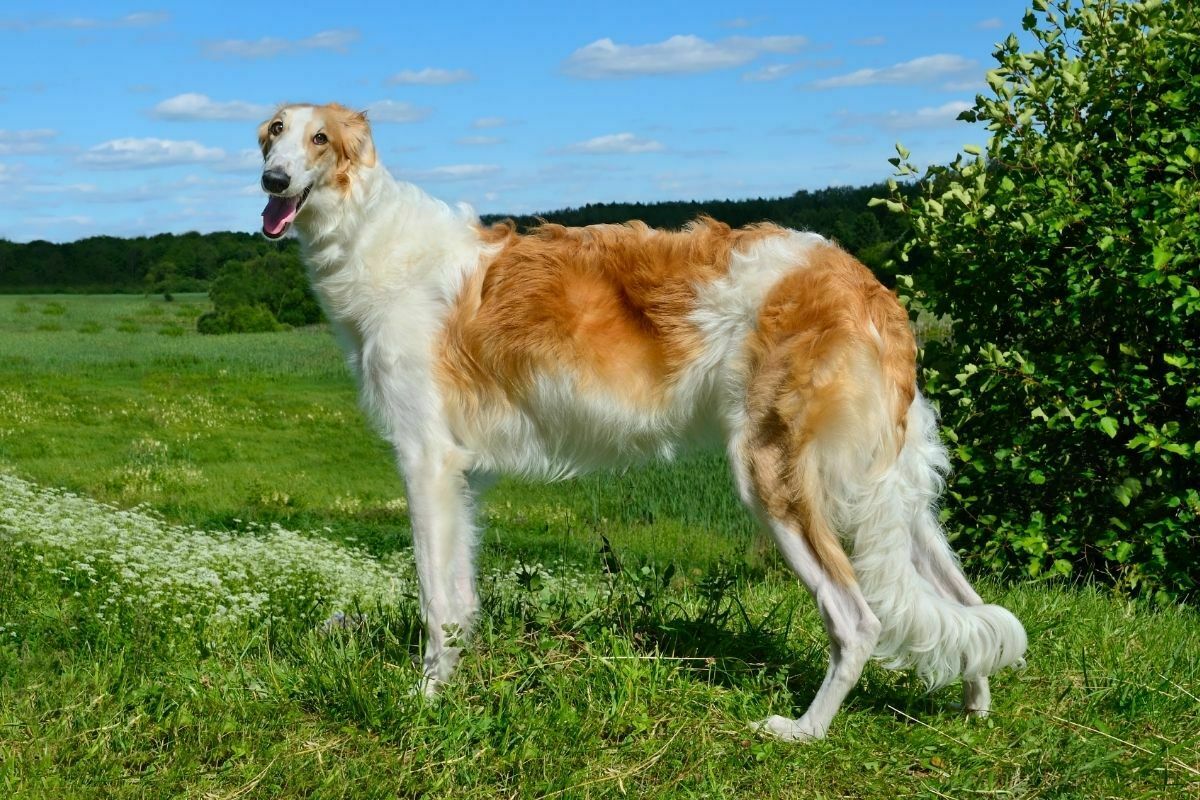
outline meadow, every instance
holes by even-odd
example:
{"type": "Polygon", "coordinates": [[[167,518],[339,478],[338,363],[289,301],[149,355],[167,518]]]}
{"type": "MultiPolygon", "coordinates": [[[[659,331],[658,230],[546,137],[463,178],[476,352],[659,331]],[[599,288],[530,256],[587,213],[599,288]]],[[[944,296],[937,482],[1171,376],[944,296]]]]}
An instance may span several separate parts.
{"type": "Polygon", "coordinates": [[[800,713],[824,675],[826,637],[805,591],[762,544],[734,498],[722,460],[714,455],[545,486],[503,480],[484,499],[482,624],[454,685],[432,703],[414,695],[419,630],[405,502],[389,453],[357,409],[354,387],[329,332],[320,326],[275,333],[206,337],[194,333],[194,320],[209,307],[204,295],[175,296],[0,296],[0,796],[16,798],[549,797],[955,797],[1182,798],[1200,795],[1200,616],[1190,607],[1153,607],[1098,587],[1046,581],[1001,584],[978,575],[982,594],[1013,609],[1030,631],[1029,667],[994,679],[992,717],[969,721],[957,710],[957,685],[929,694],[912,676],[871,664],[824,742],[795,745],[757,738],[747,724],[771,713],[800,713]]]}

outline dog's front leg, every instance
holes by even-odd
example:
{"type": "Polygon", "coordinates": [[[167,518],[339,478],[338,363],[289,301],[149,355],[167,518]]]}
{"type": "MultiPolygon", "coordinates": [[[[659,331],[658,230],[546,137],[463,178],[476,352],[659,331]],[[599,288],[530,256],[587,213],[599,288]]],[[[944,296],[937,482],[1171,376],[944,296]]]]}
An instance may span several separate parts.
{"type": "Polygon", "coordinates": [[[476,538],[473,516],[473,493],[464,471],[460,453],[451,450],[424,454],[415,458],[402,458],[412,526],[414,554],[419,583],[420,606],[426,637],[423,661],[424,673],[422,690],[431,696],[450,677],[459,659],[463,643],[469,635],[478,609],[474,562],[476,538]]]}

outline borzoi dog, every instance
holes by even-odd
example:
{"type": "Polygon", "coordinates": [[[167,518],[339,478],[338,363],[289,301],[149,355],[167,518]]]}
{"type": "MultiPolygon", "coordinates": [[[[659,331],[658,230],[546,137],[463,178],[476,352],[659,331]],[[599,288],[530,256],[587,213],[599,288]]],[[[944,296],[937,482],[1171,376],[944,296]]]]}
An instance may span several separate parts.
{"type": "Polygon", "coordinates": [[[522,236],[506,225],[484,227],[468,207],[453,208],[392,177],[379,161],[366,115],[334,105],[285,105],[261,125],[262,186],[269,195],[262,231],[274,239],[295,228],[314,288],[356,373],[364,404],[393,446],[408,496],[425,631],[424,690],[432,692],[451,676],[478,608],[473,500],[481,479],[502,472],[553,479],[650,458],[669,458],[687,447],[714,441],[725,447],[737,492],[768,530],[787,562],[814,597],[831,641],[828,671],[810,707],[798,720],[775,715],[757,724],[761,731],[791,740],[821,738],[870,656],[883,657],[892,667],[913,666],[932,687],[962,676],[967,712],[986,715],[990,700],[987,675],[1021,660],[1027,639],[1019,621],[1003,607],[984,604],[965,578],[939,526],[934,507],[948,463],[931,408],[916,389],[916,347],[904,309],[864,266],[822,236],[763,224],[737,230],[705,217],[678,231],[654,230],[639,222],[571,228],[547,223],[522,236]]]}

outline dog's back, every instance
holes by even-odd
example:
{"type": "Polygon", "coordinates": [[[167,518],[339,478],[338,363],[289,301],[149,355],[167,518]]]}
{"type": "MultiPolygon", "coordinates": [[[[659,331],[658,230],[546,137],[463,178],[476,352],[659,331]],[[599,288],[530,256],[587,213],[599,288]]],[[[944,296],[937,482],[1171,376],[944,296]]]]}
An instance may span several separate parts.
{"type": "Polygon", "coordinates": [[[554,477],[666,454],[697,443],[720,443],[724,417],[744,358],[747,334],[756,326],[765,294],[785,275],[811,266],[810,254],[828,243],[820,237],[765,224],[739,230],[703,217],[680,231],[654,230],[639,222],[578,228],[544,225],[521,237],[504,228],[487,232],[501,247],[465,285],[446,322],[438,368],[449,411],[469,447],[485,455],[496,468],[554,477]]]}

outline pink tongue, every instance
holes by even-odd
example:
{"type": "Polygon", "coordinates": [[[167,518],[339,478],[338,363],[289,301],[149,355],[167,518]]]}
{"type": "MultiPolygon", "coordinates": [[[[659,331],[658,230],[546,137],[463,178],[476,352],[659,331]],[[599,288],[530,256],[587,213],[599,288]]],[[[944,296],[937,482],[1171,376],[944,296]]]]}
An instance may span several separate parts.
{"type": "Polygon", "coordinates": [[[273,236],[280,235],[285,228],[296,216],[299,197],[285,198],[271,195],[262,214],[263,220],[263,232],[273,236]]]}

